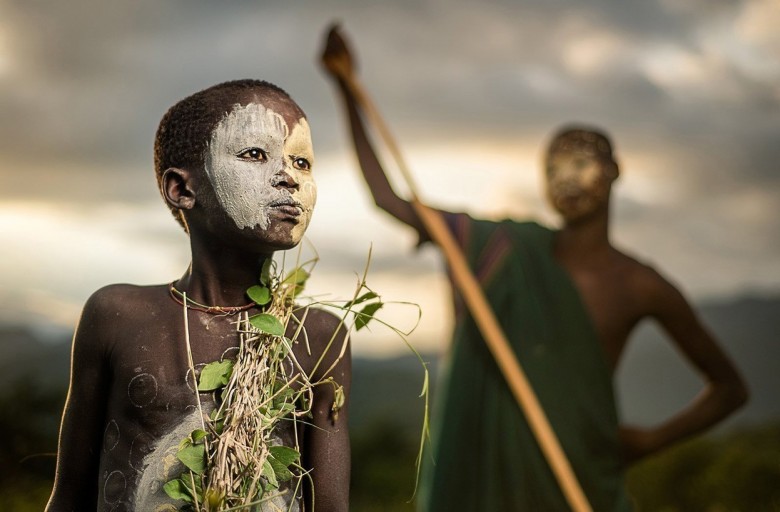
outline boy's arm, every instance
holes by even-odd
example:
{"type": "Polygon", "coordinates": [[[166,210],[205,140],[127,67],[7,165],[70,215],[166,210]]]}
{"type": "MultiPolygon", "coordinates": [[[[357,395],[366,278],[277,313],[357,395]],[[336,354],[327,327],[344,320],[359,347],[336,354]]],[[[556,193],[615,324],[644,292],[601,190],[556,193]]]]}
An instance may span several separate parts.
{"type": "Polygon", "coordinates": [[[82,510],[95,510],[97,506],[99,467],[105,409],[109,384],[107,366],[100,329],[102,325],[98,294],[94,294],[86,303],[74,337],[72,351],[70,384],[60,431],[56,473],[53,491],[46,509],[48,512],[82,510]]]}
{"type": "Polygon", "coordinates": [[[749,397],[747,387],[733,363],[720,347],[714,338],[702,324],[685,298],[676,288],[657,273],[653,272],[653,279],[646,283],[651,314],[660,324],[687,359],[701,374],[705,381],[705,387],[688,406],[659,426],[647,430],[625,427],[620,431],[627,460],[631,462],[662,449],[678,441],[703,431],[724,418],[745,403],[749,397]]]}
{"type": "Polygon", "coordinates": [[[351,463],[348,424],[349,401],[351,380],[351,363],[350,342],[346,331],[336,316],[320,311],[310,310],[309,318],[315,326],[314,333],[309,329],[309,339],[312,344],[312,365],[322,356],[322,361],[312,376],[314,382],[332,377],[337,387],[325,381],[314,388],[311,425],[306,431],[302,453],[304,467],[310,470],[314,488],[304,483],[308,511],[311,506],[313,492],[314,511],[323,512],[347,512],[349,508],[349,490],[351,463]]]}
{"type": "Polygon", "coordinates": [[[401,221],[415,228],[420,234],[422,240],[427,238],[424,226],[409,202],[399,197],[393,190],[368,138],[361,115],[360,107],[349,85],[354,76],[353,58],[337,27],[332,27],[328,35],[327,44],[322,56],[322,65],[335,81],[347,109],[355,151],[364,177],[374,198],[375,204],[401,221]]]}

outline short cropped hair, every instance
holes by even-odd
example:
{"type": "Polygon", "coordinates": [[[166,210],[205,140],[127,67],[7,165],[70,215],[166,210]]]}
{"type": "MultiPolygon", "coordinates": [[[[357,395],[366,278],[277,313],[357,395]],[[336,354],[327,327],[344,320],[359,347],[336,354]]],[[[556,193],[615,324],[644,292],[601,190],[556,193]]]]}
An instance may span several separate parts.
{"type": "MultiPolygon", "coordinates": [[[[175,168],[202,170],[212,133],[220,121],[254,92],[266,97],[294,102],[284,90],[275,85],[265,81],[252,79],[244,79],[221,83],[192,94],[173,105],[162,118],[157,129],[154,146],[154,163],[159,190],[164,195],[162,178],[166,169],[175,168]]],[[[173,216],[186,232],[187,228],[179,210],[169,205],[173,216]]]]}
{"type": "Polygon", "coordinates": [[[581,125],[570,125],[562,128],[553,136],[547,150],[548,157],[557,152],[580,151],[589,154],[606,166],[608,172],[616,177],[618,173],[618,166],[613,153],[613,147],[609,137],[602,131],[594,127],[581,125]]]}

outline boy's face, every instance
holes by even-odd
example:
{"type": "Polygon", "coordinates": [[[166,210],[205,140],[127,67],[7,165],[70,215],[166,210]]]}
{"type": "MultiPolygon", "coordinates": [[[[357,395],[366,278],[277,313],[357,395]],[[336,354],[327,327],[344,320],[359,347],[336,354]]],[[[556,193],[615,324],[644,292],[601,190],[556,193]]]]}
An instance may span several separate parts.
{"type": "Polygon", "coordinates": [[[312,175],[313,151],[309,126],[304,116],[297,119],[297,109],[285,108],[285,116],[259,103],[250,103],[244,106],[238,105],[217,125],[212,134],[205,160],[205,170],[219,203],[227,215],[241,230],[250,229],[277,248],[289,248],[299,243],[309,223],[316,200],[316,186],[312,175]]]}
{"type": "Polygon", "coordinates": [[[557,151],[548,155],[546,163],[546,174],[547,196],[553,208],[568,222],[579,220],[594,212],[607,203],[613,176],[609,176],[606,167],[603,162],[590,152],[578,150],[557,151]]]}

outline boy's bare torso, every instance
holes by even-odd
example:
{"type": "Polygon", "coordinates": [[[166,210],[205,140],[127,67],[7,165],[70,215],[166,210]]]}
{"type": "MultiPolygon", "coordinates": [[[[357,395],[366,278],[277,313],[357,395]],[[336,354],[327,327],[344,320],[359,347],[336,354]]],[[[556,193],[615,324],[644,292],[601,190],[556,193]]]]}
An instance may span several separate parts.
{"type": "MultiPolygon", "coordinates": [[[[91,314],[84,318],[93,325],[83,327],[96,334],[90,342],[95,343],[105,367],[103,389],[107,404],[100,456],[98,510],[174,510],[162,488],[163,483],[179,475],[183,468],[176,458],[179,443],[195,429],[202,428],[186,344],[183,307],[172,299],[166,286],[149,286],[114,285],[98,291],[93,298],[91,314]]],[[[239,339],[236,326],[237,315],[219,316],[190,309],[188,313],[190,346],[196,373],[207,363],[227,358],[235,360],[239,339]]],[[[326,343],[336,326],[334,316],[312,309],[305,320],[312,353],[318,354],[318,342],[325,336],[326,343]],[[327,336],[322,335],[328,324],[331,329],[327,336]]],[[[303,343],[297,343],[293,350],[305,371],[310,371],[316,359],[307,353],[303,343]]],[[[199,393],[201,408],[207,412],[215,407],[214,393],[199,393]]],[[[293,437],[291,424],[282,427],[280,442],[289,443],[293,437]]],[[[292,325],[288,327],[288,335],[295,331],[292,325]]]]}

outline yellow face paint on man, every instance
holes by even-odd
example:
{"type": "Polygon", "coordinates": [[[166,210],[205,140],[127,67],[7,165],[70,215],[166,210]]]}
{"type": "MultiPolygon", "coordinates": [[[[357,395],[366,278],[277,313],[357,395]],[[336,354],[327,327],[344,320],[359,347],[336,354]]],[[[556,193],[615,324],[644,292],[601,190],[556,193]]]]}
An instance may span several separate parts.
{"type": "Polygon", "coordinates": [[[554,209],[560,213],[567,222],[581,219],[596,211],[608,201],[610,188],[614,176],[610,176],[604,163],[590,152],[578,150],[554,152],[548,156],[546,169],[547,195],[550,202],[554,209]]]}

